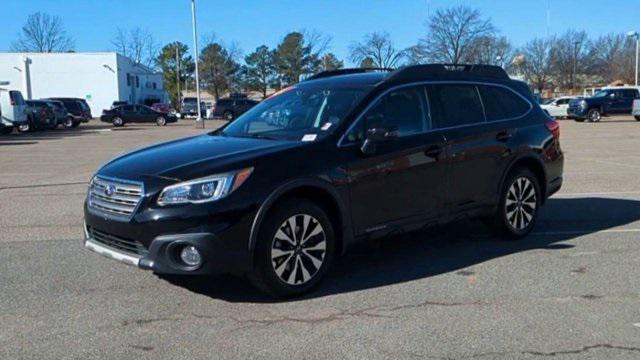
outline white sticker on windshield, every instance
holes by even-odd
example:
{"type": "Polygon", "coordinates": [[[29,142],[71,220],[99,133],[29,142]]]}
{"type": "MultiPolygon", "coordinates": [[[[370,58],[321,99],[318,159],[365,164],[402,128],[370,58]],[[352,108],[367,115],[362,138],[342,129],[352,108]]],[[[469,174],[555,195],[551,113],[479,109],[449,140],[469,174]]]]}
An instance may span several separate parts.
{"type": "Polygon", "coordinates": [[[332,123],[330,122],[326,122],[321,128],[322,131],[327,131],[332,125],[332,123]]]}
{"type": "Polygon", "coordinates": [[[316,134],[306,134],[302,137],[301,141],[305,141],[309,142],[314,141],[316,140],[317,136],[316,134]]]}

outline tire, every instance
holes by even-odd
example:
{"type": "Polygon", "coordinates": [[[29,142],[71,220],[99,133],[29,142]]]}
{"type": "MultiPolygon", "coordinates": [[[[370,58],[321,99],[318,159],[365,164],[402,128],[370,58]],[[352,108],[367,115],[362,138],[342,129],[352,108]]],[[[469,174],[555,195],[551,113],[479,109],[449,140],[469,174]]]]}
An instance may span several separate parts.
{"type": "Polygon", "coordinates": [[[255,267],[248,277],[256,287],[275,297],[284,298],[302,295],[317,286],[327,271],[334,257],[336,241],[332,224],[324,210],[312,202],[302,199],[293,199],[276,206],[265,219],[260,230],[254,254],[255,258],[255,267]],[[295,235],[291,231],[291,224],[296,228],[295,235]]]}
{"type": "Polygon", "coordinates": [[[34,127],[33,127],[30,119],[26,124],[19,125],[17,128],[20,133],[24,133],[34,131],[34,127]]]}
{"type": "Polygon", "coordinates": [[[166,118],[162,117],[164,116],[159,116],[156,120],[156,125],[159,126],[166,126],[167,122],[166,118]]]}
{"type": "Polygon", "coordinates": [[[640,121],[640,116],[635,116],[633,117],[637,120],[635,121],[640,121]]]}
{"type": "Polygon", "coordinates": [[[74,121],[72,125],[72,128],[75,128],[79,126],[81,122],[79,121],[74,121]]]}
{"type": "Polygon", "coordinates": [[[230,121],[234,119],[234,115],[233,112],[229,111],[225,111],[223,114],[223,118],[228,121],[230,121]]]}
{"type": "Polygon", "coordinates": [[[12,133],[13,131],[13,127],[3,127],[1,128],[0,129],[0,135],[7,135],[12,133]]]}
{"type": "Polygon", "coordinates": [[[541,205],[542,196],[538,179],[532,171],[526,168],[519,167],[512,170],[507,177],[501,190],[498,207],[492,222],[493,227],[497,234],[508,239],[518,239],[527,235],[533,228],[538,217],[539,210],[541,205]]]}
{"type": "Polygon", "coordinates": [[[122,118],[118,117],[116,117],[112,119],[112,122],[113,126],[117,127],[121,127],[124,126],[124,122],[122,118]]]}
{"type": "Polygon", "coordinates": [[[574,118],[574,121],[579,122],[584,122],[585,120],[585,118],[574,118]]]}
{"type": "Polygon", "coordinates": [[[587,114],[587,118],[589,121],[590,122],[598,122],[600,121],[602,116],[600,110],[596,108],[592,108],[594,109],[590,109],[587,114]]]}
{"type": "Polygon", "coordinates": [[[67,119],[66,117],[64,124],[62,125],[66,128],[70,128],[74,127],[74,122],[73,118],[69,117],[67,119]]]}

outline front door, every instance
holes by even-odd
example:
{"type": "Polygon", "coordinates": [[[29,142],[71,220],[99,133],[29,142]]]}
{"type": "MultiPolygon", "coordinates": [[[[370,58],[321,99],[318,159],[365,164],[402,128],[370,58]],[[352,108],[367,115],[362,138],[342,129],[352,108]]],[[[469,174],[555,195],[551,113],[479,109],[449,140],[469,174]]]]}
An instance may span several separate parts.
{"type": "Polygon", "coordinates": [[[441,133],[430,131],[429,113],[423,86],[413,86],[391,91],[376,102],[358,121],[355,127],[347,134],[345,150],[349,152],[350,161],[347,167],[350,189],[352,216],[357,236],[379,230],[384,230],[396,223],[405,223],[418,222],[438,215],[444,198],[446,169],[444,163],[444,141],[441,133]],[[359,150],[368,128],[396,128],[399,133],[399,139],[377,144],[375,154],[365,155],[359,150]]]}

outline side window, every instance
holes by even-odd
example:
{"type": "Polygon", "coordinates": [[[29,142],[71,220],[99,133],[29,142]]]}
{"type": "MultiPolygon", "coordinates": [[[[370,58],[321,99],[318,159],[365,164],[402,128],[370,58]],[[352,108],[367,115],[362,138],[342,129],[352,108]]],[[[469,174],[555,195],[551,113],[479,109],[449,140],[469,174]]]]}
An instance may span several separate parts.
{"type": "Polygon", "coordinates": [[[638,91],[637,90],[629,89],[628,90],[624,90],[624,97],[627,98],[636,98],[637,96],[638,91]]]}
{"type": "MultiPolygon", "coordinates": [[[[568,104],[569,100],[570,99],[561,99],[556,102],[557,105],[563,105],[568,104]]],[[[483,102],[484,100],[484,95],[483,97],[483,102]]]]}
{"type": "MultiPolygon", "coordinates": [[[[526,114],[530,108],[530,104],[522,98],[510,90],[499,86],[481,85],[479,87],[486,116],[487,121],[493,121],[517,118],[526,114]]],[[[568,99],[563,99],[556,101],[559,105],[568,103],[568,99]]]]}
{"type": "Polygon", "coordinates": [[[134,110],[134,106],[130,105],[126,105],[121,107],[121,112],[133,112],[134,110]]]}
{"type": "Polygon", "coordinates": [[[16,104],[14,105],[25,105],[25,102],[23,97],[20,91],[9,91],[9,95],[11,100],[12,101],[16,104]]]}
{"type": "Polygon", "coordinates": [[[397,128],[400,136],[404,136],[423,132],[429,129],[428,120],[427,122],[428,113],[424,91],[424,87],[420,86],[413,86],[391,91],[376,101],[358,121],[360,122],[351,130],[347,137],[350,142],[361,141],[365,139],[367,130],[376,127],[397,128]]]}
{"type": "Polygon", "coordinates": [[[427,90],[429,98],[429,104],[431,108],[431,114],[435,128],[442,128],[480,123],[485,122],[482,105],[475,85],[457,84],[444,84],[440,85],[430,85],[427,90]]]}

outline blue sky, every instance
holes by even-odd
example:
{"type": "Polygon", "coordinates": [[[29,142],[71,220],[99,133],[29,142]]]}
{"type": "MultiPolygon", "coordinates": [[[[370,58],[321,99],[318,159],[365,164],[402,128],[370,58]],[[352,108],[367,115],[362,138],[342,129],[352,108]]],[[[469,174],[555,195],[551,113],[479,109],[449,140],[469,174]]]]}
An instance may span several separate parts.
{"type": "MultiPolygon", "coordinates": [[[[593,36],[611,32],[626,32],[630,30],[640,30],[640,0],[528,0],[287,0],[235,0],[197,0],[199,32],[202,36],[213,33],[226,44],[237,43],[246,55],[262,43],[273,47],[289,31],[305,29],[319,31],[332,37],[331,50],[341,58],[347,57],[349,43],[372,31],[388,31],[396,45],[403,48],[413,45],[426,31],[425,24],[429,11],[434,12],[438,8],[462,4],[480,9],[483,15],[491,18],[495,26],[517,46],[536,36],[545,36],[547,32],[547,8],[550,9],[550,33],[560,33],[570,28],[583,29],[593,36]]],[[[164,43],[179,40],[192,46],[190,0],[57,0],[23,0],[17,1],[3,0],[1,4],[3,23],[0,33],[0,50],[7,51],[28,14],[38,11],[46,12],[61,17],[69,34],[74,38],[77,51],[100,51],[113,50],[110,41],[118,26],[125,29],[136,27],[148,28],[159,42],[164,43]]]]}

